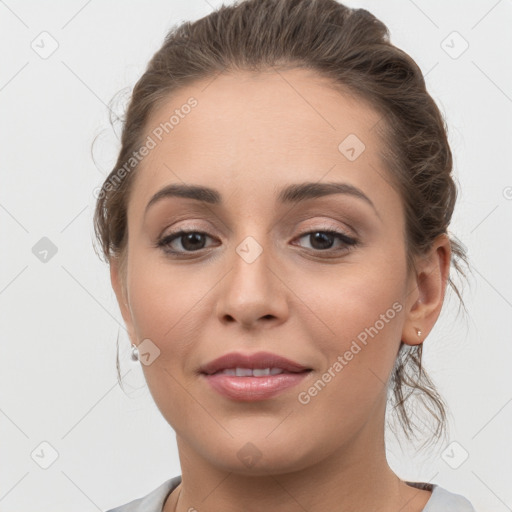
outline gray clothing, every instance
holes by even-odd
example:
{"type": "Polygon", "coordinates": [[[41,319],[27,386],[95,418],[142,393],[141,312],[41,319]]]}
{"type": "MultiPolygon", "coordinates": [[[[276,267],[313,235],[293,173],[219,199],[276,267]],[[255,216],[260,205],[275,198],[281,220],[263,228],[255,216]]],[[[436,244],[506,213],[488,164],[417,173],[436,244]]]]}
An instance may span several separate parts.
{"type": "MultiPolygon", "coordinates": [[[[426,490],[431,490],[432,494],[430,498],[422,512],[476,512],[471,504],[467,499],[460,495],[452,493],[435,484],[431,484],[411,482],[407,482],[409,485],[426,490]]],[[[145,496],[129,502],[106,512],[162,512],[163,506],[167,497],[181,482],[181,476],[177,476],[166,481],[145,496]]]]}

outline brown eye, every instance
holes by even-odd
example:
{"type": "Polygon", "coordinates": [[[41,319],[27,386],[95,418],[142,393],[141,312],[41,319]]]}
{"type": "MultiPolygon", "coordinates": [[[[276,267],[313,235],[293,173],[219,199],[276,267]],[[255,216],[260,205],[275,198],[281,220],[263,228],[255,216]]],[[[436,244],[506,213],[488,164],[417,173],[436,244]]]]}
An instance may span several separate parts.
{"type": "Polygon", "coordinates": [[[205,240],[210,237],[205,233],[197,231],[185,231],[181,230],[181,231],[167,235],[158,242],[158,247],[162,247],[164,251],[171,253],[179,254],[180,253],[195,252],[205,248],[205,240]]]}
{"type": "Polygon", "coordinates": [[[348,246],[354,246],[358,243],[356,240],[340,232],[333,230],[314,230],[300,236],[299,240],[304,238],[309,239],[311,247],[308,248],[319,251],[346,250],[348,246]],[[333,249],[333,246],[337,239],[342,244],[338,249],[333,249]]]}

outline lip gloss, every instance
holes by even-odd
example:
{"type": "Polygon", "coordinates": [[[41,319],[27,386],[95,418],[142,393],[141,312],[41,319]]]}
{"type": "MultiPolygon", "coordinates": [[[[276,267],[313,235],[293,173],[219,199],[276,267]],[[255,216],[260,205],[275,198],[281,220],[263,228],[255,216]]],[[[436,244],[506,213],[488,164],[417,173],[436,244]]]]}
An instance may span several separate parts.
{"type": "Polygon", "coordinates": [[[269,399],[300,383],[309,372],[304,370],[304,372],[288,373],[256,377],[252,376],[244,376],[244,377],[219,373],[211,375],[202,375],[212,387],[212,388],[222,395],[233,400],[244,401],[256,401],[269,399]]]}

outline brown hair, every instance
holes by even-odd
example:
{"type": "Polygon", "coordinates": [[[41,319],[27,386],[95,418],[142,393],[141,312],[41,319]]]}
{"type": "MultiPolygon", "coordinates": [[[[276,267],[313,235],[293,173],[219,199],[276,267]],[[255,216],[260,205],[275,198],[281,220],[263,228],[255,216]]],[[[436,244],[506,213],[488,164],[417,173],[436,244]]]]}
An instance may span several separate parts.
{"type": "MultiPolygon", "coordinates": [[[[448,143],[445,122],[436,104],[427,91],[421,70],[408,54],[391,44],[387,27],[366,10],[349,8],[333,0],[248,0],[225,6],[194,22],[185,22],[170,29],[162,46],[153,56],[142,76],[135,85],[123,124],[120,152],[115,166],[103,185],[97,202],[94,220],[95,233],[107,263],[114,257],[119,259],[123,276],[127,242],[127,206],[136,166],[119,180],[119,171],[142,145],[148,118],[170,94],[199,79],[212,79],[219,73],[241,70],[261,71],[271,69],[308,68],[329,79],[333,86],[371,105],[382,116],[378,128],[383,143],[382,154],[389,175],[402,198],[405,210],[408,269],[414,270],[414,257],[428,250],[437,236],[447,232],[456,200],[457,191],[452,175],[452,154],[448,143]]],[[[417,426],[408,407],[410,396],[415,395],[431,415],[433,437],[439,440],[446,427],[446,410],[442,399],[422,366],[422,345],[410,346],[401,342],[392,374],[389,397],[403,430],[409,439],[417,426]]],[[[452,266],[465,277],[460,262],[468,264],[464,246],[451,235],[452,266]]],[[[448,282],[463,305],[462,296],[450,276],[448,282]]]]}

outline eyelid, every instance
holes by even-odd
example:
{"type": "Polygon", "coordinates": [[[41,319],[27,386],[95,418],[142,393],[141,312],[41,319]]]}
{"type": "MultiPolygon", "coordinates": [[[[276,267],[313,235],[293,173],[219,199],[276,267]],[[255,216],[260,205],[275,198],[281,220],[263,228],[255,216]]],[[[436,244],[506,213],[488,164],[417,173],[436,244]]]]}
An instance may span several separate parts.
{"type": "Polygon", "coordinates": [[[186,231],[203,232],[209,235],[208,231],[211,229],[197,224],[196,221],[191,221],[191,224],[182,225],[182,222],[186,222],[186,219],[182,219],[175,222],[170,226],[167,226],[161,231],[157,237],[159,239],[163,237],[167,237],[168,235],[175,234],[181,231],[186,231]],[[163,234],[172,226],[171,232],[165,235],[163,234]],[[174,226],[178,225],[178,227],[174,226]]]}
{"type": "MultiPolygon", "coordinates": [[[[327,227],[315,227],[315,228],[304,231],[292,240],[299,240],[303,238],[319,232],[322,233],[326,233],[332,236],[343,244],[345,245],[345,251],[349,250],[356,247],[360,245],[359,238],[352,236],[337,228],[332,229],[327,227]]],[[[333,253],[339,252],[344,250],[342,249],[332,249],[320,250],[312,250],[320,254],[323,252],[328,253],[333,253]]]]}
{"type": "MultiPolygon", "coordinates": [[[[352,236],[359,237],[360,235],[357,229],[356,229],[351,221],[345,217],[343,220],[330,217],[328,219],[326,214],[314,216],[308,215],[307,217],[299,218],[296,223],[301,223],[305,221],[310,221],[313,230],[318,229],[325,229],[330,230],[330,229],[338,231],[341,229],[346,236],[352,236]],[[347,233],[347,227],[350,232],[351,234],[347,233]]],[[[307,227],[303,229],[308,229],[307,227]]]]}
{"type": "Polygon", "coordinates": [[[311,220],[311,228],[305,227],[300,230],[306,229],[321,230],[319,229],[342,231],[346,232],[348,228],[355,236],[358,232],[349,224],[344,221],[342,226],[340,221],[337,222],[333,220],[320,219],[316,220],[312,220],[309,217],[308,220],[311,220]]]}
{"type": "MultiPolygon", "coordinates": [[[[322,258],[327,258],[340,257],[357,248],[360,244],[359,237],[354,237],[347,234],[341,229],[328,226],[314,226],[309,229],[303,230],[299,233],[295,235],[292,241],[300,240],[316,233],[327,233],[343,244],[341,248],[329,248],[325,249],[305,248],[299,245],[308,252],[313,254],[322,258]]],[[[153,247],[161,250],[168,255],[176,258],[198,255],[199,258],[210,247],[206,247],[193,251],[169,249],[170,244],[188,234],[197,233],[211,239],[217,238],[206,231],[191,226],[189,227],[179,228],[169,233],[158,238],[153,247]]]]}
{"type": "MultiPolygon", "coordinates": [[[[299,236],[310,233],[310,231],[336,231],[350,238],[359,237],[358,231],[349,224],[344,221],[344,225],[350,229],[351,233],[347,233],[347,229],[339,226],[339,222],[335,225],[335,221],[323,219],[313,220],[311,216],[309,216],[294,223],[300,223],[306,220],[310,221],[311,226],[302,228],[297,234],[294,234],[294,239],[299,236]]],[[[182,227],[181,222],[187,222],[184,220],[176,222],[172,225],[179,224],[179,227],[175,227],[168,235],[164,235],[164,233],[170,226],[163,229],[157,237],[159,239],[166,237],[172,234],[176,234],[181,231],[189,232],[193,231],[203,233],[215,239],[210,233],[210,229],[199,225],[192,220],[190,225],[189,223],[182,227]]]]}

